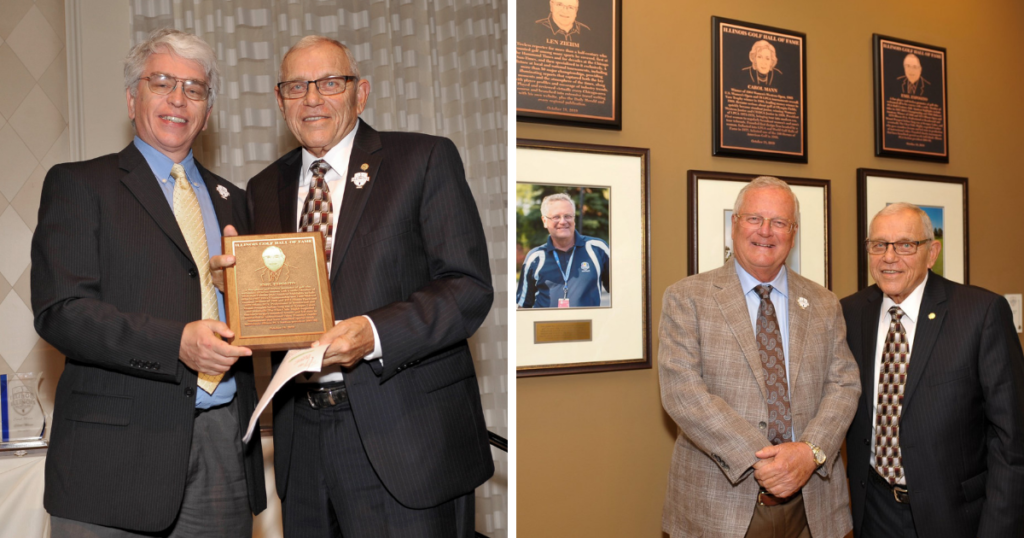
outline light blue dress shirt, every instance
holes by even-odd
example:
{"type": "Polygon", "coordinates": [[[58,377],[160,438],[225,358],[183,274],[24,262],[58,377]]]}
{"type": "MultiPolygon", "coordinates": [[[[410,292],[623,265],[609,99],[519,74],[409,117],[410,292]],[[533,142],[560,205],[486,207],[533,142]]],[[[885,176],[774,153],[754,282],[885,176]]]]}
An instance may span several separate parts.
{"type": "Polygon", "coordinates": [[[775,308],[781,334],[787,381],[787,385],[790,378],[790,363],[788,329],[788,291],[787,268],[783,265],[776,277],[770,282],[765,283],[760,282],[743,269],[740,264],[735,263],[736,270],[747,305],[751,321],[751,327],[756,336],[756,326],[758,310],[762,299],[755,288],[759,285],[766,284],[772,286],[770,298],[775,308]]]}
{"type": "MultiPolygon", "coordinates": [[[[210,257],[221,255],[221,234],[218,220],[208,192],[190,151],[181,164],[194,191],[200,206],[205,228],[208,249],[210,257]]],[[[175,162],[136,136],[134,142],[153,172],[168,203],[173,211],[173,193],[175,181],[169,174],[175,162]]],[[[225,404],[231,401],[236,391],[236,382],[233,376],[233,371],[228,371],[211,396],[201,389],[196,389],[196,408],[205,409],[225,404]]],[[[222,292],[216,291],[220,319],[225,320],[224,301],[222,292]]]]}

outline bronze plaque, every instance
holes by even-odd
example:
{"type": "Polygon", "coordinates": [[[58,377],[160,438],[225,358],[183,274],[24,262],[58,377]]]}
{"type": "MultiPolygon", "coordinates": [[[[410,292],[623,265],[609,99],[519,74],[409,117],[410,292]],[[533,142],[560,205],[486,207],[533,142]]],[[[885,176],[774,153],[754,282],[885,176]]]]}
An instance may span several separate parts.
{"type": "Polygon", "coordinates": [[[580,321],[566,321],[534,322],[534,331],[535,335],[534,344],[588,341],[592,340],[592,320],[584,320],[580,321]]]}
{"type": "Polygon", "coordinates": [[[231,344],[258,350],[285,350],[307,347],[334,325],[333,306],[324,255],[322,234],[315,232],[306,233],[272,234],[223,237],[223,253],[235,256],[236,264],[225,270],[225,305],[227,324],[236,335],[231,344]]]}

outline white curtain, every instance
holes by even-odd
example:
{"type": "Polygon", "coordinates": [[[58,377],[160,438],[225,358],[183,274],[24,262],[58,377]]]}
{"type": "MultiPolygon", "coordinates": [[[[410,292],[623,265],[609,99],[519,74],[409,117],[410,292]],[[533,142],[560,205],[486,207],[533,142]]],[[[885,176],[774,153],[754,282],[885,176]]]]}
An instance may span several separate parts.
{"type": "MultiPolygon", "coordinates": [[[[197,35],[209,43],[217,53],[223,80],[208,128],[192,147],[199,162],[239,186],[297,144],[278,112],[273,90],[281,59],[289,47],[305,35],[318,34],[337,39],[352,48],[363,77],[371,83],[371,93],[362,118],[377,130],[415,131],[452,138],[461,153],[487,236],[496,293],[492,311],[472,342],[488,429],[507,438],[507,208],[507,0],[130,0],[133,43],[139,43],[154,28],[172,27],[197,35]]],[[[477,530],[491,537],[507,537],[507,457],[495,449],[496,477],[477,490],[477,530]]]]}

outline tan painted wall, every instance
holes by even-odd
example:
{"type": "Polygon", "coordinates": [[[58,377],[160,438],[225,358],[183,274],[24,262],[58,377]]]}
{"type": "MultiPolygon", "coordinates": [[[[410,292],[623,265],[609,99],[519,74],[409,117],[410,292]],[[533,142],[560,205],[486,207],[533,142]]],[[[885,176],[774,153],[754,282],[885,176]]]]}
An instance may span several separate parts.
{"type": "MultiPolygon", "coordinates": [[[[651,148],[651,242],[654,349],[656,362],[662,293],[670,284],[686,276],[686,170],[693,169],[831,179],[832,183],[833,289],[841,298],[857,290],[856,168],[863,167],[969,177],[970,282],[1000,293],[1024,293],[1024,251],[1018,248],[1024,192],[1021,176],[1024,70],[1019,67],[1024,44],[1024,5],[1014,0],[980,0],[975,2],[867,0],[855,2],[789,1],[695,1],[645,0],[623,3],[623,127],[622,132],[517,123],[518,137],[651,148]],[[807,35],[809,164],[788,164],[711,156],[711,15],[802,31],[807,35]],[[950,164],[935,164],[874,157],[871,44],[872,32],[948,48],[950,164]]],[[[517,380],[517,520],[520,537],[660,537],[661,510],[675,427],[661,409],[656,369],[639,371],[523,379],[517,380]]],[[[581,20],[587,2],[581,1],[581,20]]]]}

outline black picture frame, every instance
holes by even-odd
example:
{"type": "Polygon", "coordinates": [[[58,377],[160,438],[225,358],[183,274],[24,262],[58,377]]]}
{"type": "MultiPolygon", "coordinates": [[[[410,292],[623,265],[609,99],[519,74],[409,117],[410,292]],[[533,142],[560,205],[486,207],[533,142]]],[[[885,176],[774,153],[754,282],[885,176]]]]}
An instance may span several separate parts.
{"type": "MultiPolygon", "coordinates": [[[[652,368],[651,277],[650,260],[650,149],[534,140],[517,139],[517,208],[519,185],[561,185],[599,186],[609,189],[609,231],[611,290],[612,303],[606,308],[514,308],[516,318],[516,378],[642,369],[652,368]],[[585,341],[551,343],[538,342],[536,331],[538,324],[589,321],[592,326],[592,338],[585,341]]],[[[513,302],[519,305],[517,289],[513,289],[513,302]]],[[[517,271],[524,264],[517,259],[517,271]]],[[[517,224],[521,218],[517,210],[517,224]]]]}
{"type": "Polygon", "coordinates": [[[622,129],[622,53],[621,24],[622,0],[587,0],[581,11],[577,0],[525,0],[517,3],[516,48],[516,112],[518,121],[618,130],[622,129]],[[577,1],[575,13],[580,17],[573,20],[568,32],[559,29],[554,17],[567,11],[577,1]]]}
{"type": "MultiPolygon", "coordinates": [[[[688,196],[687,219],[688,225],[687,255],[688,261],[687,274],[692,275],[719,267],[725,263],[726,259],[719,250],[725,242],[728,232],[722,230],[723,220],[721,210],[731,211],[739,190],[761,174],[742,174],[725,172],[689,170],[687,188],[688,196]],[[706,255],[709,251],[718,253],[717,257],[706,255]]],[[[805,259],[806,268],[789,267],[793,270],[827,288],[832,289],[831,190],[831,180],[775,176],[789,184],[800,201],[801,216],[800,231],[793,251],[800,251],[805,259]]],[[[787,260],[787,266],[792,265],[791,260],[787,260]]]]}
{"type": "Polygon", "coordinates": [[[948,94],[947,87],[948,59],[946,49],[913,41],[873,34],[874,102],[875,126],[875,156],[946,163],[949,161],[948,94]]]}
{"type": "Polygon", "coordinates": [[[713,16],[712,23],[713,108],[712,113],[712,155],[804,163],[808,163],[808,146],[806,49],[807,39],[804,33],[713,16]]]}
{"type": "Polygon", "coordinates": [[[964,284],[969,284],[969,257],[968,178],[863,168],[858,168],[857,173],[858,234],[858,289],[864,289],[873,283],[869,278],[868,255],[863,245],[868,236],[870,219],[888,203],[905,202],[917,205],[927,211],[936,229],[936,238],[944,242],[940,257],[943,268],[939,269],[938,264],[932,269],[946,278],[964,284]],[[932,210],[941,208],[942,221],[937,223],[932,210]]]}

